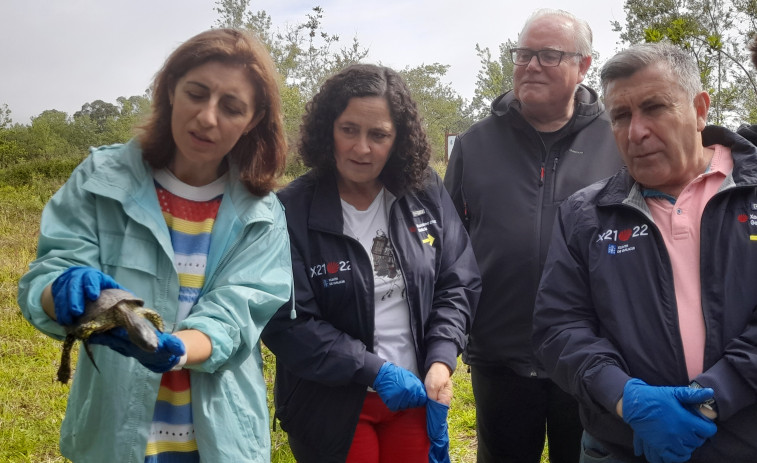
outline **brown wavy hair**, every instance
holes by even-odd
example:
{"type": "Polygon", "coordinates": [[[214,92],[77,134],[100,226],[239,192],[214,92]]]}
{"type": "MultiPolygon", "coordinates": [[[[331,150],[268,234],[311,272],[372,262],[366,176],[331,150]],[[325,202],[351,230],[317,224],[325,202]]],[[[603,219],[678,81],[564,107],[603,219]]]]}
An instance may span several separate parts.
{"type": "Polygon", "coordinates": [[[255,113],[265,112],[262,119],[252,130],[242,136],[227,155],[227,160],[238,168],[240,174],[239,179],[251,193],[261,196],[275,189],[277,178],[283,173],[286,161],[287,146],[284,131],[277,73],[273,61],[262,42],[249,32],[232,29],[213,29],[201,33],[191,38],[178,47],[168,58],[160,71],[156,74],[153,85],[152,113],[147,122],[142,126],[139,138],[145,161],[155,169],[166,168],[174,157],[176,147],[171,130],[171,105],[168,97],[173,92],[178,81],[189,71],[208,62],[215,62],[242,67],[246,71],[255,91],[255,113]]]}
{"type": "Polygon", "coordinates": [[[356,64],[348,67],[329,78],[306,106],[300,131],[299,153],[305,165],[313,169],[320,175],[334,173],[336,168],[334,153],[333,124],[346,108],[351,98],[380,97],[387,99],[391,118],[397,134],[390,156],[379,177],[380,181],[394,193],[420,190],[423,186],[431,153],[430,146],[416,105],[405,82],[399,74],[390,68],[367,64],[356,64]]]}

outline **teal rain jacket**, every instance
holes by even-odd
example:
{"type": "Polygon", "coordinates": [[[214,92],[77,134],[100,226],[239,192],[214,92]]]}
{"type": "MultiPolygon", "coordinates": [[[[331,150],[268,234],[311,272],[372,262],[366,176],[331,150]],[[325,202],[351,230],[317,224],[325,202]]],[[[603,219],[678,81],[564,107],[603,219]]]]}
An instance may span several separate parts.
{"type": "MultiPolygon", "coordinates": [[[[68,267],[80,264],[102,270],[145,301],[145,305],[159,311],[166,323],[165,330],[199,329],[212,340],[212,354],[205,363],[190,366],[192,407],[197,444],[202,462],[268,462],[270,458],[269,417],[259,340],[260,332],[273,314],[290,298],[292,287],[291,260],[284,211],[276,196],[255,197],[238,181],[229,181],[212,232],[205,281],[199,300],[185,320],[177,321],[179,283],[169,233],[160,209],[150,168],[143,160],[137,141],[90,150],[90,155],[77,167],[65,185],[54,195],[43,211],[37,257],[19,283],[18,301],[25,317],[42,332],[58,340],[64,337],[64,329],[45,314],[40,303],[41,291],[68,267]]],[[[98,345],[91,346],[100,374],[85,355],[79,357],[60,437],[61,453],[76,463],[113,461],[143,462],[161,375],[151,372],[135,360],[98,345]]],[[[233,170],[230,179],[238,178],[233,170]]]]}

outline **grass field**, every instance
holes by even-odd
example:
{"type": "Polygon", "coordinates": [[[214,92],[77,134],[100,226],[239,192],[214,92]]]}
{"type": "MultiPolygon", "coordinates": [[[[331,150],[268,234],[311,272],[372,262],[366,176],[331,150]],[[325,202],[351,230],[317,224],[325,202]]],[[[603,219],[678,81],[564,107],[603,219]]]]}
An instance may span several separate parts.
{"type": "MultiPolygon", "coordinates": [[[[0,443],[0,462],[67,462],[58,451],[59,428],[64,414],[69,386],[59,384],[54,378],[59,364],[61,343],[42,335],[22,317],[16,301],[17,283],[30,261],[34,258],[40,213],[44,204],[64,179],[51,180],[44,178],[27,185],[13,187],[0,185],[0,443]]],[[[460,365],[454,376],[455,390],[449,418],[450,442],[450,454],[452,462],[470,463],[475,461],[475,409],[469,376],[465,365],[460,365]]],[[[285,434],[278,428],[272,432],[272,461],[276,463],[294,462],[288,447],[285,434]]],[[[273,355],[265,349],[264,358],[269,386],[272,385],[273,355]]],[[[273,400],[269,388],[269,404],[273,400]]],[[[436,168],[443,172],[443,165],[436,168]]]]}

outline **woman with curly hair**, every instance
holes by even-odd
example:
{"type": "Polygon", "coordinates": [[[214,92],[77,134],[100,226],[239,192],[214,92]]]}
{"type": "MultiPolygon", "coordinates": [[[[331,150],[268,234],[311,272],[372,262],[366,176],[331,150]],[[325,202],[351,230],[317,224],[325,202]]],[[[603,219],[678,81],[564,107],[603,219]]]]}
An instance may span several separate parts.
{"type": "Polygon", "coordinates": [[[295,296],[292,307],[282,307],[264,331],[262,340],[277,355],[276,414],[289,437],[290,446],[298,462],[428,462],[431,445],[427,431],[426,406],[447,408],[452,396],[451,377],[462,349],[480,289],[480,277],[467,234],[439,177],[429,167],[430,149],[417,108],[404,81],[394,70],[374,65],[352,65],[328,79],[307,106],[301,130],[299,152],[310,171],[277,194],[285,206],[292,249],[295,296]]]}

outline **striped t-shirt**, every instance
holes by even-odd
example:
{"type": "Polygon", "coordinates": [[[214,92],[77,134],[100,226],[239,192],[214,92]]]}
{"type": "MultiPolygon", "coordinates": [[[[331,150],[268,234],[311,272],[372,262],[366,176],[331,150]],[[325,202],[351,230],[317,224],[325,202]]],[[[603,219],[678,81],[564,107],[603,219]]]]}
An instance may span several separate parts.
{"type": "MultiPolygon", "coordinates": [[[[177,322],[186,318],[199,296],[205,277],[205,268],[210,245],[210,235],[215,220],[227,179],[226,175],[204,187],[193,187],[182,182],[166,169],[155,172],[156,189],[163,214],[170,233],[180,285],[177,322]]],[[[199,457],[192,418],[189,370],[182,369],[163,374],[148,441],[145,463],[178,463],[199,462],[199,457]]]]}

